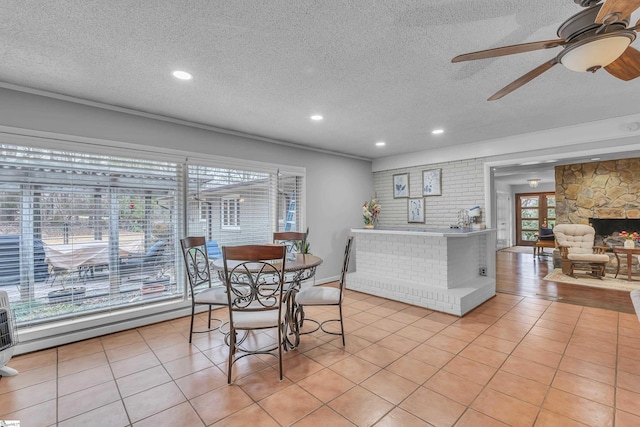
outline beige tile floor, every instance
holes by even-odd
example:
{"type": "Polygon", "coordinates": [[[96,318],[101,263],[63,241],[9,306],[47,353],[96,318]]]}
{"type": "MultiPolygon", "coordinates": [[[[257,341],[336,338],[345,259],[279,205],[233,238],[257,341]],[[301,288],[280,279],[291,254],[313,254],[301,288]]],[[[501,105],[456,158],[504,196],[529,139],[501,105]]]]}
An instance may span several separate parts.
{"type": "MultiPolygon", "coordinates": [[[[187,343],[188,317],[16,357],[9,364],[22,372],[17,376],[0,379],[0,419],[19,419],[23,426],[273,426],[284,425],[309,426],[508,426],[640,426],[640,324],[634,315],[505,294],[500,294],[462,318],[348,291],[345,301],[347,348],[342,348],[339,338],[317,332],[303,337],[300,348],[285,355],[283,381],[279,382],[275,357],[248,357],[234,367],[234,386],[226,385],[226,347],[219,332],[197,335],[192,345],[187,343]]],[[[327,318],[336,307],[315,310],[308,317],[327,318]]],[[[200,314],[198,321],[201,326],[206,319],[200,314]]]]}

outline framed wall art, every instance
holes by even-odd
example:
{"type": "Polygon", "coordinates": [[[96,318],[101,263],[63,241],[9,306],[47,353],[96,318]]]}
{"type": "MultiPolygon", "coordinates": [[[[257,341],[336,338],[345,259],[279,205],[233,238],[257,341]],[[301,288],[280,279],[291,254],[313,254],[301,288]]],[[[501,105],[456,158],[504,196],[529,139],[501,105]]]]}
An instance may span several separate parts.
{"type": "Polygon", "coordinates": [[[393,175],[393,198],[409,198],[409,176],[408,172],[403,174],[399,174],[393,175]]]}
{"type": "Polygon", "coordinates": [[[408,216],[407,223],[425,223],[424,208],[424,198],[408,198],[408,216]]]}
{"type": "Polygon", "coordinates": [[[441,169],[423,170],[423,196],[437,196],[441,195],[441,169]]]}

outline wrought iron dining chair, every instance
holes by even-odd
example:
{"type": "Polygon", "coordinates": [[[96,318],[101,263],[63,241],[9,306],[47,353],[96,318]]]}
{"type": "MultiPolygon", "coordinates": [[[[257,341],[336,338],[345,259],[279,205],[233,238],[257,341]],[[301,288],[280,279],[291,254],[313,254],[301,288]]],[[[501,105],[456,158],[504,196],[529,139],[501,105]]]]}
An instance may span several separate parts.
{"type": "Polygon", "coordinates": [[[207,252],[205,237],[186,237],[180,240],[185,264],[185,269],[189,284],[192,306],[189,339],[190,344],[194,333],[203,333],[221,329],[225,322],[221,319],[216,318],[212,318],[212,311],[213,307],[225,307],[228,303],[226,292],[226,287],[223,285],[215,286],[212,284],[210,267],[207,252]],[[197,305],[203,305],[208,306],[208,322],[206,330],[202,330],[194,331],[194,326],[195,310],[197,305]],[[219,323],[218,326],[211,327],[212,320],[219,323]]]}
{"type": "Polygon", "coordinates": [[[286,314],[283,305],[283,290],[286,249],[284,245],[244,245],[222,247],[223,261],[229,312],[229,345],[228,368],[228,383],[231,384],[232,368],[235,362],[249,355],[262,354],[274,355],[278,360],[280,381],[283,379],[282,354],[284,342],[283,337],[286,314]],[[253,340],[246,336],[239,340],[239,332],[252,332],[274,328],[277,332],[277,342],[261,343],[259,339],[253,340]],[[253,343],[255,348],[246,348],[253,343]]]}
{"type": "Polygon", "coordinates": [[[313,286],[300,290],[295,297],[299,312],[299,324],[301,329],[305,320],[317,324],[316,328],[310,331],[300,332],[302,334],[307,334],[315,332],[319,329],[326,333],[334,335],[341,335],[342,339],[342,345],[345,346],[345,339],[343,318],[342,305],[346,274],[348,267],[351,249],[353,240],[353,236],[349,236],[346,245],[344,253],[342,270],[338,287],[322,286],[313,286]],[[305,319],[304,306],[338,306],[339,312],[339,319],[329,319],[321,322],[311,319],[305,319]],[[340,322],[340,333],[327,330],[323,326],[330,322],[340,322]]]}
{"type": "MultiPolygon", "coordinates": [[[[273,244],[282,244],[286,247],[289,258],[291,260],[295,259],[295,253],[306,253],[304,248],[307,238],[307,233],[299,232],[273,232],[273,244]]],[[[300,282],[296,282],[293,278],[296,274],[289,274],[285,273],[286,278],[284,286],[284,290],[287,291],[290,286],[294,285],[298,286],[300,282]]]]}
{"type": "Polygon", "coordinates": [[[307,234],[302,232],[273,232],[273,243],[284,244],[287,248],[287,253],[296,252],[302,252],[303,248],[303,245],[307,238],[307,234]]]}

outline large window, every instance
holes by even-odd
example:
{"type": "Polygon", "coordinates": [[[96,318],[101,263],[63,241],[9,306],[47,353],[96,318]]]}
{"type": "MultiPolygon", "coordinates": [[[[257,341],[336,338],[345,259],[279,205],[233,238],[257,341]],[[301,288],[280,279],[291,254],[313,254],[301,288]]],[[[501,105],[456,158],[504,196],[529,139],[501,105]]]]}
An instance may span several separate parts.
{"type": "Polygon", "coordinates": [[[4,273],[0,283],[8,293],[19,324],[28,324],[50,319],[146,303],[151,299],[181,298],[183,293],[176,280],[175,241],[179,215],[177,200],[181,169],[176,163],[2,145],[0,161],[0,214],[3,220],[0,231],[0,267],[4,273]],[[147,295],[144,291],[148,284],[155,284],[155,294],[147,295]]]}
{"type": "Polygon", "coordinates": [[[196,165],[178,156],[164,156],[174,161],[151,160],[140,157],[92,154],[54,149],[32,148],[0,144],[0,286],[7,291],[20,326],[155,303],[186,298],[179,239],[186,235],[205,235],[215,258],[216,248],[226,245],[272,242],[272,231],[289,222],[289,227],[301,227],[300,205],[295,203],[302,195],[302,173],[288,174],[281,182],[277,171],[263,167],[216,164],[196,165]]]}

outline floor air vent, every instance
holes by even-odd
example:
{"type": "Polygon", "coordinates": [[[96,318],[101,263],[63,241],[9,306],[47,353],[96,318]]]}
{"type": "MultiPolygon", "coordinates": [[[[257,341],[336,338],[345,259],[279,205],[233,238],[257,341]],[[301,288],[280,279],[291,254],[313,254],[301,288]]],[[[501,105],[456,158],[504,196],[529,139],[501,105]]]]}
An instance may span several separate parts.
{"type": "Polygon", "coordinates": [[[12,357],[14,351],[14,347],[17,343],[17,335],[15,327],[15,320],[12,315],[9,305],[9,299],[6,291],[0,291],[0,376],[10,376],[17,375],[18,371],[7,366],[6,365],[12,357]]]}

